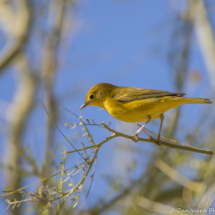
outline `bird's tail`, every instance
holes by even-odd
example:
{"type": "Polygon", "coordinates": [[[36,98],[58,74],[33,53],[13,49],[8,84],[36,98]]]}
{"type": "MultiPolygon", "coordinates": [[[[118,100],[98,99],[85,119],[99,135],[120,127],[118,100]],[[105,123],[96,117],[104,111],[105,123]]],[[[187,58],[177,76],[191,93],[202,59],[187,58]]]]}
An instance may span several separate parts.
{"type": "Polygon", "coordinates": [[[210,99],[202,98],[182,98],[186,100],[184,101],[188,104],[197,103],[203,103],[212,104],[212,101],[208,100],[210,99]]]}

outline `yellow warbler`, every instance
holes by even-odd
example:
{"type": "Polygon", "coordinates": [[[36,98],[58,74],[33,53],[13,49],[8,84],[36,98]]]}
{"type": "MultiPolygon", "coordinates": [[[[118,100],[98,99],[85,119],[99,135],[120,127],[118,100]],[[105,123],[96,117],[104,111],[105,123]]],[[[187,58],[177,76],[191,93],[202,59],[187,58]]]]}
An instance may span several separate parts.
{"type": "Polygon", "coordinates": [[[132,123],[145,122],[145,124],[134,134],[133,141],[138,142],[138,135],[143,128],[152,120],[160,117],[161,121],[158,137],[158,145],[161,145],[160,136],[162,126],[164,118],[164,113],[169,110],[183,104],[196,103],[206,103],[210,104],[212,103],[209,99],[201,98],[184,98],[185,93],[172,93],[167,91],[147,89],[134,88],[130,87],[121,87],[115,86],[111,84],[105,83],[101,83],[92,87],[88,92],[86,96],[85,103],[79,108],[82,109],[87,106],[91,105],[98,106],[103,108],[111,115],[115,118],[119,120],[132,123]]]}

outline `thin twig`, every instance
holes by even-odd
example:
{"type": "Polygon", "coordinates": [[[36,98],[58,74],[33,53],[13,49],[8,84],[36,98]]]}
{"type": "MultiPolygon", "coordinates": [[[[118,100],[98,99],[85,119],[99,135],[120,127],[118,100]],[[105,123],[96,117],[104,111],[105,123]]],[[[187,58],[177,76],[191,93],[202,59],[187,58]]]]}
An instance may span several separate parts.
{"type": "MultiPolygon", "coordinates": [[[[161,141],[162,143],[162,145],[172,148],[188,151],[204,154],[210,155],[214,155],[215,153],[214,151],[200,149],[192,146],[187,145],[177,141],[165,138],[165,137],[162,136],[160,137],[169,141],[177,143],[182,145],[182,146],[174,144],[167,142],[161,141]]],[[[114,133],[114,134],[110,136],[103,141],[99,143],[94,146],[90,146],[85,148],[86,149],[89,149],[95,147],[99,147],[111,139],[115,138],[116,137],[122,137],[133,140],[133,136],[127,135],[120,132],[118,132],[112,129],[107,125],[104,122],[100,124],[87,124],[90,125],[94,125],[101,126],[101,125],[109,131],[114,133]]],[[[157,140],[153,138],[148,139],[144,138],[139,138],[138,140],[142,142],[148,142],[153,143],[157,145],[157,140]]],[[[158,135],[145,128],[148,132],[153,134],[157,136],[158,135]]],[[[75,151],[69,151],[66,153],[72,153],[77,152],[75,151]]],[[[83,149],[78,149],[77,151],[80,151],[85,150],[83,149]]]]}
{"type": "MultiPolygon", "coordinates": [[[[2,191],[4,194],[1,194],[1,196],[7,196],[12,194],[16,192],[22,191],[22,190],[34,185],[39,183],[40,182],[47,180],[51,178],[60,174],[62,172],[58,172],[52,175],[42,179],[31,184],[16,190],[2,191]]],[[[70,168],[69,168],[64,171],[66,171],[70,170],[77,167],[75,167],[76,166],[70,168]]],[[[78,166],[83,165],[83,163],[82,163],[78,165],[75,165],[78,166]]]]}
{"type": "MultiPolygon", "coordinates": [[[[215,153],[214,151],[200,149],[191,147],[183,146],[178,145],[162,141],[161,142],[163,143],[161,144],[171,148],[179,149],[187,151],[190,151],[203,154],[214,155],[215,153]]],[[[114,133],[116,135],[113,137],[124,137],[128,139],[133,139],[133,136],[128,135],[121,133],[109,128],[105,123],[102,123],[104,127],[105,128],[109,131],[114,133]]],[[[141,138],[139,138],[139,141],[146,142],[148,142],[153,143],[157,145],[157,140],[153,138],[149,139],[141,138]]]]}
{"type": "MultiPolygon", "coordinates": [[[[185,144],[178,141],[166,138],[162,136],[160,136],[161,138],[171,142],[177,143],[182,145],[188,147],[196,149],[198,149],[198,148],[185,144]]],[[[150,133],[155,135],[158,136],[157,134],[151,131],[146,128],[143,128],[146,130],[150,133]]]]}
{"type": "Polygon", "coordinates": [[[93,173],[92,178],[89,189],[85,198],[85,200],[81,210],[82,211],[85,205],[87,199],[90,192],[93,181],[96,169],[97,163],[98,162],[96,158],[95,163],[95,164],[93,173]]]}
{"type": "Polygon", "coordinates": [[[52,119],[49,114],[44,104],[39,100],[42,105],[44,108],[49,118],[53,124],[58,130],[67,141],[74,149],[84,160],[86,160],[76,148],[68,139],[58,127],[52,119]]]}
{"type": "MultiPolygon", "coordinates": [[[[73,112],[69,110],[66,108],[61,107],[58,109],[63,109],[69,112],[75,116],[77,118],[79,119],[77,120],[80,120],[83,125],[84,126],[87,133],[91,141],[89,142],[93,145],[95,145],[94,141],[93,140],[92,136],[86,126],[84,122],[81,118],[82,117],[83,117],[82,114],[81,115],[81,117],[79,117],[73,112]]],[[[81,113],[81,111],[79,112],[81,113]]]]}

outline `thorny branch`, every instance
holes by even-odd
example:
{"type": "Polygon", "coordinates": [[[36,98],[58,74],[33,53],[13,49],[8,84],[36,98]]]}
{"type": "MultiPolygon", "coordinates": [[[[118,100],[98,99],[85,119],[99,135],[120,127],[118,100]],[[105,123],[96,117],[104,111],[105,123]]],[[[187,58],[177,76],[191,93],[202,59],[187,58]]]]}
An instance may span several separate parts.
{"type": "MultiPolygon", "coordinates": [[[[108,137],[104,140],[94,146],[85,147],[85,149],[93,148],[99,148],[105,143],[114,138],[118,137],[122,137],[133,140],[133,136],[127,135],[110,128],[110,127],[103,122],[104,123],[98,124],[87,124],[89,125],[93,125],[102,126],[109,131],[113,133],[112,135],[108,137]]],[[[172,148],[188,151],[204,154],[210,155],[214,155],[215,152],[209,150],[205,150],[201,149],[186,145],[186,144],[181,145],[175,144],[169,142],[161,141],[162,143],[162,145],[172,148]]],[[[153,138],[149,139],[143,138],[139,138],[139,141],[144,142],[148,142],[153,143],[157,145],[157,140],[153,138]]],[[[76,150],[79,151],[85,150],[82,148],[78,149],[76,150]]],[[[67,153],[72,153],[77,152],[75,151],[70,151],[67,153]]]]}

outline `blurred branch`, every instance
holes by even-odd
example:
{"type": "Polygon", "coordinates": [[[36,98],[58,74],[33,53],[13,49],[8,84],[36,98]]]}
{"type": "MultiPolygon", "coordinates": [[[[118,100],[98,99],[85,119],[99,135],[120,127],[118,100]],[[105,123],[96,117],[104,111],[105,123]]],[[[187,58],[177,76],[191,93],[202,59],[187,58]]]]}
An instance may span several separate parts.
{"type": "Polygon", "coordinates": [[[190,190],[192,191],[199,192],[203,192],[206,188],[205,184],[197,182],[194,182],[187,178],[181,175],[176,171],[173,169],[160,159],[159,159],[155,161],[155,166],[159,169],[165,174],[173,180],[190,190]]]}
{"type": "Polygon", "coordinates": [[[29,67],[26,56],[23,54],[19,54],[19,58],[16,62],[17,66],[18,67],[20,71],[20,75],[19,79],[18,88],[14,97],[13,105],[9,106],[7,114],[7,118],[10,125],[11,131],[16,135],[12,135],[16,141],[17,140],[19,139],[25,123],[29,113],[32,107],[34,97],[35,89],[36,84],[34,76],[31,75],[29,71],[29,67]]]}
{"type": "Polygon", "coordinates": [[[214,91],[215,91],[215,81],[214,83],[215,77],[215,45],[213,31],[209,20],[208,19],[207,15],[207,11],[205,7],[204,2],[203,0],[192,0],[192,4],[194,15],[194,22],[198,40],[199,42],[200,47],[202,51],[203,57],[205,61],[206,66],[207,66],[210,77],[211,85],[214,91]]]}
{"type": "Polygon", "coordinates": [[[108,202],[105,204],[101,204],[98,206],[91,208],[87,210],[83,211],[80,212],[79,215],[86,214],[97,215],[107,210],[111,207],[115,205],[116,205],[116,203],[120,201],[124,198],[125,198],[129,195],[140,185],[143,180],[145,176],[145,173],[144,173],[136,180],[132,181],[128,187],[123,189],[120,193],[120,194],[117,195],[108,202]]]}
{"type": "MultiPolygon", "coordinates": [[[[152,201],[142,196],[138,196],[134,199],[137,201],[135,201],[137,205],[141,207],[157,213],[166,215],[170,214],[174,215],[179,214],[175,208],[161,203],[152,201]]],[[[186,214],[188,213],[183,213],[186,214]]]]}
{"type": "Polygon", "coordinates": [[[10,62],[14,59],[21,50],[25,44],[27,40],[30,26],[30,19],[31,21],[30,12],[30,8],[28,2],[28,0],[18,0],[14,1],[17,11],[13,11],[15,10],[13,8],[9,6],[10,4],[6,2],[8,1],[1,0],[0,5],[0,22],[7,33],[5,34],[8,38],[8,40],[7,44],[5,48],[2,52],[0,56],[0,73],[3,72],[4,68],[8,66],[10,62]]]}
{"type": "MultiPolygon", "coordinates": [[[[205,208],[207,209],[210,205],[210,204],[215,192],[215,183],[213,183],[208,189],[208,190],[205,194],[201,200],[198,205],[198,208],[205,208]]],[[[200,214],[202,215],[205,213],[200,214]]]]}
{"type": "MultiPolygon", "coordinates": [[[[53,117],[56,123],[58,117],[57,112],[57,102],[55,97],[53,93],[54,85],[54,80],[58,64],[58,60],[57,55],[58,54],[57,49],[59,46],[59,42],[61,38],[61,34],[64,21],[66,5],[67,0],[54,0],[49,3],[48,17],[47,24],[47,30],[41,55],[41,66],[42,76],[42,81],[45,87],[45,93],[47,109],[48,109],[53,117]]],[[[52,124],[49,118],[46,123],[46,136],[45,155],[45,159],[44,174],[47,174],[49,167],[49,165],[52,161],[51,156],[55,141],[54,140],[55,133],[54,133],[52,124]]]]}
{"type": "MultiPolygon", "coordinates": [[[[19,57],[16,62],[17,67],[20,73],[20,77],[18,84],[18,88],[15,93],[13,100],[13,105],[9,106],[7,113],[7,119],[9,124],[10,130],[10,139],[12,139],[7,146],[6,154],[7,164],[15,169],[19,169],[19,166],[21,162],[21,155],[24,154],[18,150],[22,147],[21,143],[21,139],[23,134],[24,127],[28,116],[32,108],[33,101],[36,87],[36,84],[34,78],[29,71],[29,66],[25,54],[19,54],[19,57]]],[[[9,172],[7,178],[8,176],[7,182],[10,188],[15,190],[19,188],[21,183],[21,174],[17,174],[14,172],[9,172]]],[[[19,209],[14,214],[19,214],[19,209]]]]}
{"type": "Polygon", "coordinates": [[[156,194],[158,195],[154,198],[155,201],[160,202],[168,202],[175,198],[180,198],[183,191],[183,187],[181,186],[174,186],[174,188],[169,189],[165,189],[162,191],[156,194]]]}
{"type": "MultiPolygon", "coordinates": [[[[210,205],[212,199],[215,193],[215,188],[214,188],[212,193],[209,199],[208,200],[207,204],[206,204],[205,208],[208,208],[210,205]]],[[[206,212],[204,212],[200,215],[202,215],[206,212]]]]}
{"type": "MultiPolygon", "coordinates": [[[[174,79],[176,87],[176,91],[179,92],[183,92],[183,88],[187,77],[189,60],[191,47],[191,42],[193,30],[193,11],[191,5],[190,7],[190,2],[187,2],[188,6],[186,10],[178,14],[177,21],[175,22],[174,29],[172,37],[171,49],[169,55],[169,60],[171,67],[171,71],[173,71],[174,75],[174,79]]],[[[181,109],[179,106],[178,108],[174,110],[174,113],[172,118],[171,118],[169,123],[173,124],[172,125],[168,127],[171,133],[167,136],[174,137],[177,130],[179,117],[180,117],[181,109]]]]}

